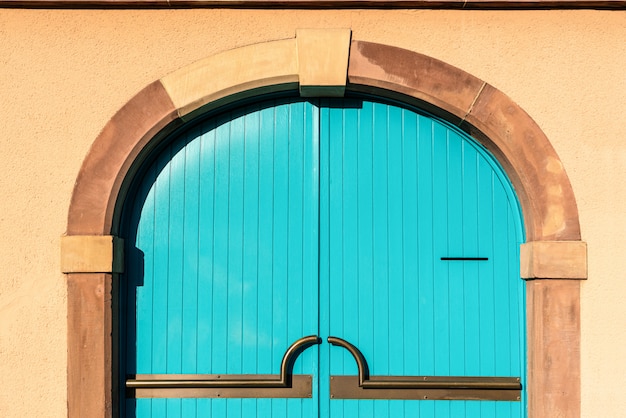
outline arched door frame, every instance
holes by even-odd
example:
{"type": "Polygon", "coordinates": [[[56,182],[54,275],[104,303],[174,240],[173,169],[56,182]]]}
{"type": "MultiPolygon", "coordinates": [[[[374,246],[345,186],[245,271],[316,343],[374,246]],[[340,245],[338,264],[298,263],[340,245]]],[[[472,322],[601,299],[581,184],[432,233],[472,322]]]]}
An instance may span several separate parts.
{"type": "Polygon", "coordinates": [[[126,184],[138,162],[169,132],[200,114],[230,103],[269,92],[299,90],[302,96],[342,96],[346,90],[386,96],[425,108],[459,126],[488,148],[499,160],[512,182],[521,201],[527,240],[520,252],[521,276],[527,280],[527,336],[529,417],[580,416],[580,279],[586,279],[586,245],[581,240],[578,212],[572,188],[559,157],[540,128],[516,103],[491,85],[455,67],[415,52],[395,47],[350,39],[349,29],[298,30],[295,38],[256,44],[220,53],[190,65],[148,85],[117,112],[95,140],[79,172],[69,209],[67,231],[62,240],[62,267],[68,282],[68,417],[113,417],[116,391],[113,366],[117,351],[113,343],[115,302],[113,282],[116,274],[123,272],[123,247],[117,237],[120,206],[125,197],[126,184]]]}

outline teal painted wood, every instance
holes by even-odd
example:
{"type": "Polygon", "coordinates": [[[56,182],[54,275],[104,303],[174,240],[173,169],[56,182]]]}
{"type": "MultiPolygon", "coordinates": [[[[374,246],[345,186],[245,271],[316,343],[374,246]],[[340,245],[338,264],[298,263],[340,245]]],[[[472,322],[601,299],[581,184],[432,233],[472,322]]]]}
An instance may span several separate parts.
{"type": "MultiPolygon", "coordinates": [[[[336,336],[355,344],[364,353],[373,375],[454,375],[521,376],[525,384],[524,287],[519,275],[518,248],[524,237],[516,198],[502,170],[482,147],[450,126],[431,117],[388,104],[346,99],[313,103],[296,100],[262,103],[221,115],[189,129],[157,157],[137,189],[135,201],[129,209],[126,319],[124,373],[276,373],[286,346],[305,335],[336,336]],[[441,257],[488,257],[487,261],[442,261],[441,257]]],[[[356,363],[345,350],[324,344],[305,350],[293,371],[314,375],[314,399],[154,399],[126,400],[127,417],[477,417],[525,417],[525,402],[330,400],[330,374],[356,374],[356,363]]]]}
{"type": "MultiPolygon", "coordinates": [[[[321,234],[320,257],[326,262],[320,269],[320,287],[328,287],[328,323],[323,329],[356,345],[364,353],[372,375],[524,376],[524,283],[519,279],[518,248],[523,239],[518,205],[502,171],[484,149],[451,127],[432,118],[401,108],[379,103],[346,101],[343,105],[321,106],[321,189],[328,192],[321,195],[321,231],[328,222],[328,234],[321,234]],[[442,261],[441,257],[487,257],[488,261],[442,261]]],[[[446,401],[328,400],[329,417],[525,417],[525,402],[446,401]]],[[[334,347],[321,352],[328,355],[329,374],[357,374],[356,363],[344,349],[334,347]]],[[[325,370],[320,370],[321,381],[326,381],[325,370]]]]}
{"type": "MultiPolygon", "coordinates": [[[[129,259],[127,276],[131,282],[127,296],[128,313],[126,373],[278,374],[282,357],[290,344],[305,335],[317,334],[318,238],[317,151],[313,133],[313,106],[305,102],[275,102],[272,106],[252,107],[205,122],[188,131],[158,156],[139,189],[132,213],[129,259]]],[[[317,417],[317,399],[216,399],[138,399],[127,401],[127,417],[246,417],[255,416],[280,417],[317,417]]],[[[295,373],[313,374],[317,367],[316,347],[301,354],[294,368],[295,373]]]]}

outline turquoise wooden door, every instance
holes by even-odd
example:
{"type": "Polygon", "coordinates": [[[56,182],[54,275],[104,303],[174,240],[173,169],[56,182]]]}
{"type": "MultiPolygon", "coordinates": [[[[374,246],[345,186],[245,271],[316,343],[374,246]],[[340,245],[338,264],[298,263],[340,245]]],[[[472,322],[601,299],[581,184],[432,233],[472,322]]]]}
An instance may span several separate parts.
{"type": "MultiPolygon", "coordinates": [[[[358,347],[367,361],[372,376],[521,376],[525,374],[524,345],[524,288],[519,276],[518,248],[523,238],[516,198],[500,167],[477,143],[442,122],[406,109],[379,103],[348,101],[321,107],[320,173],[320,300],[328,300],[329,304],[320,306],[321,334],[339,337],[358,347]]],[[[418,400],[342,400],[326,398],[321,407],[323,417],[525,417],[525,402],[433,400],[427,392],[418,400]]],[[[357,375],[354,357],[341,347],[321,346],[320,367],[334,375],[357,375]]]]}
{"type": "Polygon", "coordinates": [[[122,300],[121,387],[137,376],[156,376],[161,380],[179,376],[210,376],[214,379],[278,375],[283,357],[291,344],[305,336],[321,336],[295,357],[293,375],[310,376],[309,392],[291,397],[270,397],[262,390],[221,400],[222,392],[205,397],[188,389],[183,398],[169,396],[166,388],[144,398],[122,388],[122,415],[140,417],[525,417],[525,401],[338,399],[330,380],[359,374],[355,359],[346,349],[326,342],[330,335],[344,340],[361,350],[372,376],[519,376],[524,384],[524,297],[517,252],[523,238],[517,200],[502,170],[481,146],[441,121],[397,106],[361,100],[324,100],[312,103],[296,99],[264,102],[215,117],[178,134],[144,171],[126,211],[127,272],[122,300]]]}

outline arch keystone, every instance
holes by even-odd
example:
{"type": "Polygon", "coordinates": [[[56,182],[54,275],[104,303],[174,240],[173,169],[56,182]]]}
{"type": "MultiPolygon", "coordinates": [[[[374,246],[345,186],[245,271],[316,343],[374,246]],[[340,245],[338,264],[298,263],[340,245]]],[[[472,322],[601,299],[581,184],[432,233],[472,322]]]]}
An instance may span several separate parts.
{"type": "Polygon", "coordinates": [[[300,93],[302,97],[317,97],[322,96],[343,97],[346,85],[351,34],[351,29],[297,29],[296,35],[298,54],[300,93]]]}

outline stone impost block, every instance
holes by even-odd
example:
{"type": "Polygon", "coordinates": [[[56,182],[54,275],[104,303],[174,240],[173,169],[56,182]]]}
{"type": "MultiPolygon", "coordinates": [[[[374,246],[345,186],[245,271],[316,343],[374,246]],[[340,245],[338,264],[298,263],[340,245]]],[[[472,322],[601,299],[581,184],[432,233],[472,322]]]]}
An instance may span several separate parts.
{"type": "Polygon", "coordinates": [[[525,279],[587,279],[587,250],[586,243],[581,241],[536,241],[526,243],[521,245],[520,258],[521,277],[525,279]]]}
{"type": "Polygon", "coordinates": [[[61,239],[61,268],[63,273],[123,273],[123,239],[113,236],[63,236],[61,239]]]}

